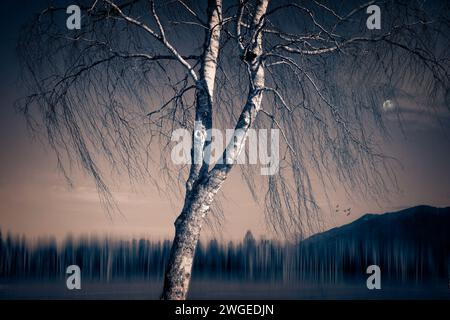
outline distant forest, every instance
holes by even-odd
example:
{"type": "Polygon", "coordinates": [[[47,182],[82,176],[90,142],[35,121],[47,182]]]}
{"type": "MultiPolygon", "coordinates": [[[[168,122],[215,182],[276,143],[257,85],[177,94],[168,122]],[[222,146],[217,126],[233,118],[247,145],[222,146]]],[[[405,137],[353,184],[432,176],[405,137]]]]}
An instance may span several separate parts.
{"type": "MultiPolygon", "coordinates": [[[[365,269],[372,264],[380,265],[383,277],[398,281],[418,282],[442,279],[448,279],[450,243],[447,226],[443,225],[440,231],[434,227],[434,237],[416,237],[412,240],[402,235],[402,228],[394,227],[391,238],[376,234],[372,217],[369,215],[356,221],[351,233],[346,231],[352,224],[319,235],[298,243],[284,243],[268,240],[256,240],[249,231],[240,243],[229,242],[224,245],[215,240],[200,244],[196,253],[193,278],[207,278],[245,280],[282,281],[286,282],[306,280],[330,283],[368,276],[365,269]],[[370,222],[371,230],[360,233],[366,224],[370,222]]],[[[0,232],[0,279],[17,279],[30,278],[49,279],[64,278],[66,267],[73,264],[79,265],[84,279],[105,281],[130,278],[162,278],[170,247],[170,241],[151,241],[143,239],[127,241],[107,239],[81,238],[76,240],[69,238],[59,245],[53,240],[39,241],[32,245],[23,237],[15,237],[10,234],[6,235],[0,232]]]]}

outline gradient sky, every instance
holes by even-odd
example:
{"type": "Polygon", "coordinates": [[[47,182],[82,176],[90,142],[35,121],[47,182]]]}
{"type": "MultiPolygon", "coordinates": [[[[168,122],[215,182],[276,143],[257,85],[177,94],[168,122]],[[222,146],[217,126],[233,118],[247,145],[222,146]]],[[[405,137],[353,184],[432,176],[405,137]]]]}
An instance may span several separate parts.
{"type": "MultiPolygon", "coordinates": [[[[160,195],[153,186],[141,185],[132,188],[125,178],[118,178],[118,187],[113,190],[124,216],[109,217],[101,206],[93,181],[76,168],[72,172],[75,184],[71,189],[56,167],[56,158],[45,144],[32,139],[27,131],[24,119],[14,111],[12,103],[23,94],[18,87],[19,68],[15,53],[15,47],[20,27],[30,14],[46,5],[39,1],[2,1],[0,17],[0,151],[0,227],[3,232],[9,231],[35,238],[40,236],[51,235],[61,239],[70,233],[74,235],[96,235],[141,236],[156,239],[173,237],[173,222],[181,207],[181,202],[170,202],[164,195],[160,195]]],[[[390,121],[392,140],[382,146],[386,154],[396,157],[401,161],[403,168],[398,171],[399,190],[391,194],[389,198],[381,203],[359,198],[350,199],[340,190],[331,191],[331,209],[327,205],[324,198],[317,196],[323,210],[324,227],[329,228],[350,222],[366,213],[381,213],[420,204],[450,206],[450,115],[446,112],[431,114],[416,111],[428,101],[402,99],[400,103],[404,117],[404,133],[400,131],[395,120],[390,121]],[[334,213],[334,206],[338,204],[341,208],[352,207],[352,214],[334,213]],[[437,116],[440,120],[440,124],[435,120],[437,116]]],[[[218,231],[207,230],[205,237],[213,235],[223,240],[240,239],[249,228],[257,236],[274,237],[265,225],[261,207],[253,201],[239,175],[235,171],[226,182],[223,191],[227,198],[223,202],[225,219],[218,231]]]]}

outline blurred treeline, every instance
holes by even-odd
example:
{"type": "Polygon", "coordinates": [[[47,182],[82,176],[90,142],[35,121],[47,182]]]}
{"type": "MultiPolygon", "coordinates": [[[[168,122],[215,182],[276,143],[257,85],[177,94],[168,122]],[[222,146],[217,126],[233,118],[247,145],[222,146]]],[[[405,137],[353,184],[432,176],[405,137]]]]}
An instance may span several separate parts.
{"type": "MultiPolygon", "coordinates": [[[[434,248],[440,243],[418,244],[397,240],[393,243],[384,239],[337,237],[331,240],[313,238],[299,243],[285,243],[269,240],[256,240],[248,231],[243,240],[238,243],[231,242],[224,244],[214,240],[205,243],[201,242],[197,250],[193,274],[194,278],[211,278],[227,280],[278,281],[288,282],[306,280],[325,282],[337,282],[353,278],[368,278],[365,272],[368,265],[377,263],[381,268],[383,278],[414,282],[448,278],[448,246],[434,248]]],[[[61,245],[50,239],[38,241],[32,244],[23,237],[6,236],[0,232],[0,279],[54,279],[66,277],[65,271],[68,265],[76,264],[80,266],[83,279],[105,281],[134,278],[149,279],[162,279],[170,250],[170,241],[150,241],[145,239],[126,241],[109,239],[81,238],[76,240],[68,237],[61,245]]]]}
{"type": "MultiPolygon", "coordinates": [[[[0,278],[33,278],[46,279],[66,277],[65,271],[68,266],[74,264],[80,266],[83,279],[104,280],[131,278],[162,278],[164,274],[164,269],[170,253],[171,242],[167,240],[163,241],[151,241],[144,239],[127,241],[107,238],[102,239],[94,238],[80,238],[76,240],[70,236],[58,245],[56,240],[52,238],[38,241],[32,245],[25,237],[15,237],[9,234],[5,237],[0,230],[0,278]]],[[[237,244],[230,242],[225,245],[221,244],[216,240],[212,240],[206,243],[200,242],[196,252],[194,271],[196,277],[210,276],[252,279],[261,278],[279,278],[283,273],[283,266],[282,262],[284,247],[279,242],[269,241],[256,241],[249,231],[243,242],[237,244]]]]}

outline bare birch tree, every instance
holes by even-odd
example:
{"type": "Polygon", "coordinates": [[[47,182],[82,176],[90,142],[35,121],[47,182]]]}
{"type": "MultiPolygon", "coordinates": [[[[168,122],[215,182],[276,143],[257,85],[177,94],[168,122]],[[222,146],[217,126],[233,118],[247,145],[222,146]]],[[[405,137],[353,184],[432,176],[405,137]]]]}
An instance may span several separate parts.
{"type": "Polygon", "coordinates": [[[357,192],[374,197],[380,196],[395,180],[390,159],[380,149],[380,139],[386,137],[383,101],[395,98],[400,90],[410,88],[430,97],[428,105],[440,109],[449,99],[449,19],[440,13],[449,11],[448,1],[425,6],[421,1],[372,1],[366,2],[237,0],[224,3],[220,0],[198,1],[140,1],[90,0],[79,4],[83,14],[80,30],[68,30],[65,23],[66,7],[51,6],[39,13],[24,31],[18,47],[24,68],[24,80],[31,93],[18,104],[31,128],[46,137],[57,156],[59,167],[70,180],[68,169],[72,162],[78,163],[93,177],[103,202],[112,211],[114,202],[105,177],[105,165],[117,172],[125,172],[130,178],[157,183],[171,190],[183,180],[184,200],[180,214],[175,222],[175,235],[165,277],[163,299],[183,299],[187,297],[195,251],[201,230],[223,184],[245,146],[249,128],[274,128],[279,130],[281,138],[279,174],[260,177],[255,166],[246,166],[241,172],[254,198],[264,197],[266,220],[276,231],[300,233],[314,228],[319,212],[312,180],[318,181],[326,189],[338,185],[353,193],[357,192]],[[169,162],[171,132],[178,127],[192,131],[191,165],[181,169],[169,162]],[[216,126],[235,128],[235,136],[226,147],[221,162],[209,165],[207,147],[211,144],[210,129],[216,126]],[[367,7],[377,5],[381,10],[381,29],[367,29],[367,7]],[[166,177],[162,183],[152,172],[152,164],[158,165],[157,155],[166,177]]]}

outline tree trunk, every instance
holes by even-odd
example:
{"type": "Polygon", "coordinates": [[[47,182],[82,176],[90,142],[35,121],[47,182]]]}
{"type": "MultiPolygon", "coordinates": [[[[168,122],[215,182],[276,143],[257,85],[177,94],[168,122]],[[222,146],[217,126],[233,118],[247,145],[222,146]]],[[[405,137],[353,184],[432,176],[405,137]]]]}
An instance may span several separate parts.
{"type": "Polygon", "coordinates": [[[173,242],[169,260],[166,271],[162,299],[169,300],[183,300],[187,298],[196,246],[200,235],[201,223],[200,219],[186,219],[177,219],[175,235],[173,242]]]}
{"type": "MultiPolygon", "coordinates": [[[[187,298],[195,252],[204,220],[217,193],[226,179],[245,143],[249,129],[255,121],[257,114],[261,107],[262,97],[262,90],[264,86],[264,66],[260,58],[262,53],[262,32],[259,32],[263,25],[268,3],[268,0],[258,0],[252,25],[252,29],[254,33],[253,42],[247,47],[254,53],[250,59],[245,59],[250,71],[251,84],[246,103],[235,128],[235,133],[240,130],[240,134],[230,141],[222,157],[225,162],[216,164],[211,171],[207,172],[208,166],[203,164],[199,165],[194,162],[186,185],[187,192],[183,209],[175,223],[175,235],[166,269],[162,299],[173,300],[183,300],[187,298]],[[203,173],[199,167],[204,167],[203,173]]],[[[209,110],[211,106],[213,83],[216,67],[216,62],[219,46],[219,31],[216,26],[218,20],[221,13],[220,8],[221,0],[207,2],[216,10],[210,10],[210,30],[214,30],[205,54],[204,70],[207,92],[210,99],[209,110]]],[[[197,118],[206,124],[211,124],[210,119],[197,118]]],[[[205,104],[199,98],[197,102],[200,106],[197,111],[205,104]]],[[[198,90],[198,93],[205,93],[204,90],[198,90]]]]}
{"type": "Polygon", "coordinates": [[[177,219],[175,226],[175,235],[172,246],[165,276],[163,294],[162,298],[166,300],[183,300],[187,298],[192,269],[193,261],[203,219],[200,216],[199,212],[194,212],[190,215],[183,212],[177,219]]]}
{"type": "Polygon", "coordinates": [[[208,28],[205,34],[204,51],[200,73],[200,78],[196,84],[196,125],[193,130],[191,157],[192,162],[188,179],[186,183],[186,193],[184,207],[175,224],[175,235],[165,276],[164,286],[162,298],[173,300],[186,299],[190,281],[194,256],[202,225],[213,198],[220,186],[215,190],[207,186],[209,180],[207,176],[209,155],[203,153],[208,144],[206,131],[212,128],[212,107],[220,37],[222,13],[222,0],[208,0],[207,14],[208,18],[208,28]]]}
{"type": "Polygon", "coordinates": [[[225,179],[227,175],[219,175],[207,178],[198,183],[186,198],[184,208],[175,223],[175,235],[172,246],[168,263],[166,269],[162,299],[171,300],[184,300],[187,296],[190,282],[195,251],[199,238],[202,226],[208,211],[215,196],[225,179]]]}

